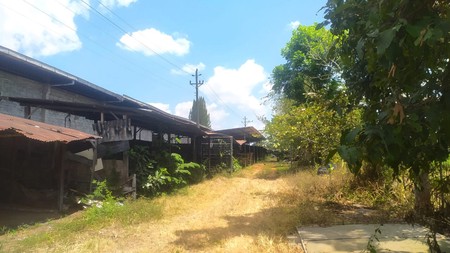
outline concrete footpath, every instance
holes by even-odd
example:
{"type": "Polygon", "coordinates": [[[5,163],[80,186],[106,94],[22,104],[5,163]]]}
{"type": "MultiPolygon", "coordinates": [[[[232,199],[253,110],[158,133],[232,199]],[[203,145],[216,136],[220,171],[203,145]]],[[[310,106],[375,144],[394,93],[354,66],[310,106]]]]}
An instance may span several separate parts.
{"type": "MultiPolygon", "coordinates": [[[[300,236],[300,241],[303,248],[306,253],[313,253],[332,252],[336,253],[343,252],[362,252],[367,249],[368,242],[372,238],[373,244],[376,248],[377,252],[429,252],[427,240],[428,229],[420,226],[414,226],[407,224],[385,224],[381,226],[378,224],[359,224],[357,225],[341,225],[325,227],[299,227],[298,232],[300,236]],[[381,232],[376,234],[375,231],[378,227],[381,232]],[[379,241],[373,237],[375,234],[379,241]]],[[[438,242],[441,248],[442,252],[446,252],[450,253],[450,239],[438,234],[438,242]]]]}

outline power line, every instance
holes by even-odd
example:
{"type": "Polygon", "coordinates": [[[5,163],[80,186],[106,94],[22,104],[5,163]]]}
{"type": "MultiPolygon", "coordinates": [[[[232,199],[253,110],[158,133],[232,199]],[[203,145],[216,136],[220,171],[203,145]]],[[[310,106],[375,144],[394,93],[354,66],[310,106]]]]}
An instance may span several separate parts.
{"type": "MultiPolygon", "coordinates": [[[[103,18],[110,23],[120,31],[122,32],[133,39],[144,47],[151,51],[160,58],[167,63],[183,72],[188,73],[186,74],[191,74],[180,67],[176,64],[172,62],[151,48],[145,43],[133,36],[119,25],[100,12],[95,8],[84,0],[79,0],[82,2],[90,9],[94,11],[103,18]]],[[[137,30],[138,29],[134,29],[130,24],[129,26],[135,30],[137,30]]],[[[108,7],[107,9],[112,13],[113,13],[108,7]]],[[[115,14],[114,15],[118,17],[118,16],[119,15],[115,14]]],[[[124,23],[128,24],[127,22],[124,23]]]]}
{"type": "MultiPolygon", "coordinates": [[[[187,74],[191,74],[161,55],[144,43],[136,38],[131,36],[126,30],[109,18],[96,9],[86,1],[81,0],[88,8],[92,10],[121,32],[131,37],[146,48],[155,53],[159,57],[172,66],[178,69],[187,74]]],[[[84,37],[85,37],[94,43],[100,48],[109,52],[108,57],[115,56],[132,64],[126,64],[128,69],[132,71],[136,72],[136,68],[132,68],[129,66],[139,66],[140,69],[147,72],[147,69],[143,68],[141,64],[135,64],[127,59],[119,56],[114,52],[108,49],[90,37],[80,32],[84,37]]],[[[62,24],[66,29],[69,29],[77,33],[80,31],[78,31],[60,20],[59,20],[52,15],[46,12],[34,5],[26,1],[24,2],[40,12],[48,16],[52,19],[62,24]]],[[[241,116],[237,113],[223,101],[220,97],[211,87],[207,86],[208,88],[221,104],[227,108],[230,112],[234,114],[240,118],[241,116]]],[[[97,0],[98,3],[107,10],[129,27],[136,30],[134,27],[114,12],[109,8],[97,0]]],[[[165,81],[170,84],[175,84],[160,76],[153,74],[160,79],[165,81]]],[[[17,12],[13,10],[15,12],[29,19],[29,17],[17,12]]],[[[62,5],[67,9],[76,14],[66,6],[62,5]]],[[[110,37],[114,37],[111,34],[107,33],[110,37]]],[[[94,51],[92,52],[99,53],[94,51]]],[[[40,25],[44,26],[43,24],[40,25]]],[[[90,50],[90,48],[87,49],[90,50]]]]}
{"type": "MultiPolygon", "coordinates": [[[[118,58],[119,60],[127,62],[131,64],[125,64],[125,68],[133,72],[138,73],[135,68],[131,68],[131,66],[138,66],[144,73],[148,73],[148,69],[143,68],[141,64],[135,64],[126,58],[118,55],[111,50],[106,47],[98,42],[94,40],[89,36],[83,33],[76,30],[47,12],[34,5],[26,0],[22,1],[33,8],[61,24],[66,28],[76,33],[80,33],[81,35],[95,44],[100,48],[110,53],[108,54],[102,54],[90,48],[86,48],[96,54],[100,55],[104,57],[110,57],[113,61],[112,55],[118,58]]],[[[179,86],[179,84],[176,84],[161,76],[154,73],[152,74],[167,83],[175,86],[179,86]]],[[[16,13],[32,21],[29,17],[22,14],[2,4],[3,6],[16,13]]],[[[73,13],[76,14],[75,12],[63,4],[59,2],[57,3],[73,13]]],[[[105,33],[112,38],[114,38],[110,33],[105,33]]],[[[52,29],[55,34],[61,34],[56,31],[52,29]]],[[[44,24],[40,23],[41,26],[46,27],[44,24]]],[[[99,27],[94,24],[94,26],[99,27]]]]}
{"type": "MultiPolygon", "coordinates": [[[[110,13],[118,19],[132,30],[135,31],[140,30],[128,22],[120,16],[114,12],[111,8],[108,7],[100,1],[98,0],[96,0],[96,2],[110,13]]],[[[178,64],[172,63],[171,62],[171,61],[167,59],[171,65],[174,66],[178,69],[187,74],[193,74],[191,73],[186,71],[182,68],[177,65],[178,64]]],[[[163,59],[166,58],[156,52],[154,51],[156,50],[149,49],[163,59]]],[[[134,37],[131,37],[136,40],[138,40],[134,37]]],[[[131,36],[127,33],[127,35],[131,36]]]]}
{"type": "Polygon", "coordinates": [[[221,104],[226,107],[229,111],[239,118],[242,118],[240,117],[242,116],[237,113],[223,101],[220,97],[212,88],[207,85],[204,87],[206,87],[210,90],[220,103],[221,104]]]}

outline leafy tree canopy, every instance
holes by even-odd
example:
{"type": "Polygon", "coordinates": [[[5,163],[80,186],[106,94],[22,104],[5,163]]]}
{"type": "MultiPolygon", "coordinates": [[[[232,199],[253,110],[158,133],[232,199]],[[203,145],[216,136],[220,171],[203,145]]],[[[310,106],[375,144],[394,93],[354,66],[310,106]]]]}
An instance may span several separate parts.
{"type": "Polygon", "coordinates": [[[324,28],[317,28],[317,24],[310,26],[300,26],[294,31],[290,40],[282,51],[282,55],[286,59],[286,63],[275,68],[272,76],[274,84],[272,89],[277,105],[274,116],[270,122],[266,123],[266,132],[269,136],[270,149],[287,152],[296,157],[303,163],[324,163],[338,147],[341,134],[339,129],[359,125],[359,112],[348,107],[348,99],[345,88],[340,79],[340,63],[339,56],[332,54],[339,46],[330,32],[324,28]]]}
{"type": "Polygon", "coordinates": [[[344,115],[340,115],[334,110],[329,110],[325,102],[304,103],[300,105],[295,105],[293,101],[285,99],[279,102],[277,112],[270,122],[266,123],[266,133],[271,144],[270,149],[288,153],[296,157],[302,164],[322,163],[329,158],[338,147],[341,135],[340,129],[353,127],[359,124],[360,115],[357,109],[344,115]]]}
{"type": "Polygon", "coordinates": [[[429,170],[432,161],[444,161],[449,155],[450,131],[450,3],[446,0],[411,1],[403,0],[370,1],[358,0],[329,0],[325,8],[326,18],[324,25],[330,25],[330,31],[339,38],[340,47],[338,51],[342,66],[342,77],[345,82],[354,105],[360,105],[364,110],[363,118],[364,126],[350,130],[342,142],[340,153],[356,172],[361,165],[362,160],[389,165],[397,171],[407,167],[416,176],[429,170]]]}
{"type": "Polygon", "coordinates": [[[338,88],[339,84],[338,80],[339,64],[336,59],[329,58],[330,49],[335,47],[332,34],[324,28],[317,29],[315,24],[310,26],[300,26],[295,30],[290,40],[282,51],[282,56],[286,59],[286,63],[275,67],[272,77],[273,81],[273,91],[275,95],[279,95],[297,102],[302,103],[306,101],[308,93],[315,93],[325,90],[329,93],[333,93],[338,88]]]}

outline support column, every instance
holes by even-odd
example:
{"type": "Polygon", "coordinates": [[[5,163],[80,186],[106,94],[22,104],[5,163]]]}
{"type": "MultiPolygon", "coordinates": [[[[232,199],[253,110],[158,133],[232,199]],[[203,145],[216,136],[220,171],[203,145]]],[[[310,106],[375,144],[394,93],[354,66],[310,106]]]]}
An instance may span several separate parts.
{"type": "Polygon", "coordinates": [[[123,164],[124,168],[122,169],[124,169],[125,179],[128,179],[129,175],[129,156],[128,151],[124,151],[123,154],[123,164]]]}
{"type": "Polygon", "coordinates": [[[64,183],[65,175],[63,163],[64,155],[64,146],[63,144],[59,142],[55,142],[54,146],[55,158],[55,168],[58,174],[58,199],[57,206],[58,204],[58,209],[60,212],[63,211],[64,207],[63,203],[64,197],[64,187],[65,187],[64,183]]]}
{"type": "Polygon", "coordinates": [[[230,172],[231,174],[234,170],[233,165],[233,137],[230,136],[230,172]]]}

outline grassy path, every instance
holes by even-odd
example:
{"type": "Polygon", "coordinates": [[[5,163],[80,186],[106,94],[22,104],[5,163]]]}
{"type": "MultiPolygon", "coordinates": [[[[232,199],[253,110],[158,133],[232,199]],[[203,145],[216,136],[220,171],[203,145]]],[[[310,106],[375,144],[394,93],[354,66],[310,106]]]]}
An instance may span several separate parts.
{"type": "MultiPolygon", "coordinates": [[[[132,204],[142,215],[128,223],[112,219],[102,224],[96,224],[62,236],[60,232],[50,233],[59,223],[68,226],[78,219],[78,214],[0,236],[0,252],[28,251],[33,252],[300,252],[299,247],[288,244],[286,237],[300,223],[299,206],[299,196],[292,193],[298,192],[299,175],[283,173],[284,168],[275,163],[258,163],[231,176],[218,176],[213,179],[185,189],[174,195],[160,197],[154,200],[142,200],[132,204]],[[145,210],[148,205],[160,207],[159,218],[152,217],[158,214],[145,210]],[[33,240],[38,234],[40,239],[33,240]]],[[[308,187],[321,187],[315,184],[308,187]]]]}

